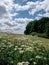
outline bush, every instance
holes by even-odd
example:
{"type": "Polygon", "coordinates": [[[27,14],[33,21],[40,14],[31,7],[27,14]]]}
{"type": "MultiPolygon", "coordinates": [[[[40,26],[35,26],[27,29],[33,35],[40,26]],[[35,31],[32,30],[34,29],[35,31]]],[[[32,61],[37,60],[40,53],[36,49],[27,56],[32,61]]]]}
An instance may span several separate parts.
{"type": "Polygon", "coordinates": [[[38,33],[37,36],[40,37],[47,38],[47,36],[44,32],[43,34],[38,33]]]}
{"type": "Polygon", "coordinates": [[[34,36],[38,34],[36,32],[32,32],[30,35],[34,36]]]}

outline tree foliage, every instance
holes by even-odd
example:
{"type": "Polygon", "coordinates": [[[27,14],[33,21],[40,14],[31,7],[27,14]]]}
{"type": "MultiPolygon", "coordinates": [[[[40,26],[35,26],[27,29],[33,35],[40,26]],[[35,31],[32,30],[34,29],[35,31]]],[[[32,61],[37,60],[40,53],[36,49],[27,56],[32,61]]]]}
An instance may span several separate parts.
{"type": "Polygon", "coordinates": [[[38,33],[43,34],[43,33],[47,35],[46,37],[49,37],[49,18],[48,17],[44,17],[39,20],[36,20],[32,21],[27,24],[26,29],[24,33],[26,34],[30,34],[34,32],[38,33]]]}

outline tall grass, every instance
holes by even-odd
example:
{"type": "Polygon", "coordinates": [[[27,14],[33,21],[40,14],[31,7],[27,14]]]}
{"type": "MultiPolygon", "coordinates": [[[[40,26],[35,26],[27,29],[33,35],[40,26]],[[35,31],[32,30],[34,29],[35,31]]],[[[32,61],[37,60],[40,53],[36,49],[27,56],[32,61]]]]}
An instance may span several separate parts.
{"type": "Polygon", "coordinates": [[[27,43],[25,43],[21,41],[19,43],[15,38],[15,40],[3,38],[0,38],[0,65],[49,65],[49,49],[45,48],[42,44],[44,43],[39,43],[36,41],[29,44],[27,43]]]}

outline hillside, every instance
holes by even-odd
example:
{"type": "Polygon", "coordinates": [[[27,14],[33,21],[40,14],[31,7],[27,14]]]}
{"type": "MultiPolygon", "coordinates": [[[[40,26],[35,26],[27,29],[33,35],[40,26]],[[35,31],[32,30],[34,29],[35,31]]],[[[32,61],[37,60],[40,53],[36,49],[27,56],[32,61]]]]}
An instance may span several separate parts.
{"type": "Polygon", "coordinates": [[[49,64],[49,58],[48,60],[49,56],[49,39],[42,38],[35,36],[28,35],[14,34],[6,33],[0,32],[0,65],[8,65],[6,64],[11,65],[41,65],[45,64],[43,65],[49,64]]]}
{"type": "Polygon", "coordinates": [[[22,41],[26,41],[27,42],[25,43],[30,42],[30,43],[36,41],[40,42],[40,41],[47,45],[49,44],[49,39],[39,37],[35,36],[29,35],[18,34],[14,34],[8,33],[0,32],[0,37],[10,39],[14,40],[14,39],[24,42],[22,41]]]}

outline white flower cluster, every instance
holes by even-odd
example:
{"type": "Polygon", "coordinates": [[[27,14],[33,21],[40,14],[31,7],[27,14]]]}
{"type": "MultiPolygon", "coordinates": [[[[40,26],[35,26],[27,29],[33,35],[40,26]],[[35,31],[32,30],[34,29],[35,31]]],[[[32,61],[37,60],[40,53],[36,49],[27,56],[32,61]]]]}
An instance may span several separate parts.
{"type": "Polygon", "coordinates": [[[29,65],[29,62],[18,62],[17,65],[29,65]]]}

